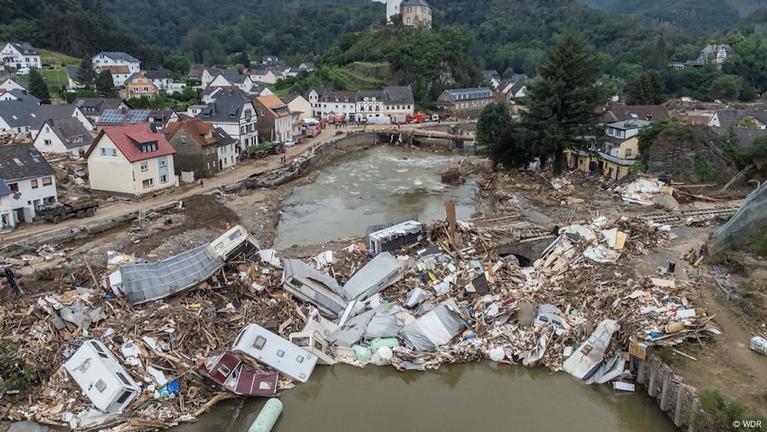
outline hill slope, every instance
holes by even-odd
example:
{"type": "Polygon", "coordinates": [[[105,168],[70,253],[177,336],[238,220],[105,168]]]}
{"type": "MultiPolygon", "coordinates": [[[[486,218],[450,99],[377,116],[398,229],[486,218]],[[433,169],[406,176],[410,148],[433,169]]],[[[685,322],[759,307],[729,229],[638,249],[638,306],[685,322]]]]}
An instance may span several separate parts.
{"type": "Polygon", "coordinates": [[[701,33],[707,33],[725,29],[734,25],[740,20],[762,7],[767,6],[767,0],[578,0],[582,3],[594,8],[607,10],[626,15],[639,15],[675,25],[688,30],[701,33]]]}

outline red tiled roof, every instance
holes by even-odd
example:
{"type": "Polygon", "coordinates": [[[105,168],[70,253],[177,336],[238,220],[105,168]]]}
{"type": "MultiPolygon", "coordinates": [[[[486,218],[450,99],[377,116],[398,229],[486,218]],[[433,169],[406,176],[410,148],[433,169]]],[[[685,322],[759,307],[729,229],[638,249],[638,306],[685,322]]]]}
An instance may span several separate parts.
{"type": "Polygon", "coordinates": [[[176,122],[169,123],[165,130],[166,137],[170,140],[181,128],[185,128],[195,139],[201,146],[205,146],[215,144],[218,142],[217,138],[213,135],[214,129],[212,124],[195,118],[187,119],[176,122]]]}
{"type": "Polygon", "coordinates": [[[177,153],[162,134],[152,131],[148,123],[134,125],[109,127],[104,128],[93,143],[86,154],[87,159],[100,141],[103,135],[107,135],[124,156],[131,162],[149,159],[162,156],[171,155],[177,153]],[[157,142],[157,150],[150,152],[141,152],[138,145],[153,142],[157,142]]]}

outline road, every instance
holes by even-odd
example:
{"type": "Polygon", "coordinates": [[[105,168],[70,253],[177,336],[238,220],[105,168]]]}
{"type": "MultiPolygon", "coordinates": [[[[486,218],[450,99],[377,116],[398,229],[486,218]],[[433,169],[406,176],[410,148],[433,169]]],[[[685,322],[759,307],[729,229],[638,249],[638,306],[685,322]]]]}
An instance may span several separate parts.
{"type": "MultiPolygon", "coordinates": [[[[16,242],[32,236],[63,228],[78,226],[88,222],[104,221],[135,212],[179,201],[192,196],[209,192],[229,184],[235,183],[260,173],[271,170],[280,166],[280,155],[274,155],[256,160],[249,160],[212,178],[204,179],[202,188],[199,184],[191,185],[185,185],[166,193],[131,201],[121,201],[108,205],[103,205],[94,216],[80,219],[70,219],[58,224],[38,223],[23,226],[5,234],[0,235],[0,244],[16,242]]],[[[324,141],[332,137],[339,131],[347,132],[363,130],[362,126],[348,126],[338,129],[332,126],[327,126],[317,137],[306,139],[303,143],[287,148],[286,153],[289,161],[308,149],[316,143],[324,141]]],[[[363,129],[368,131],[385,130],[392,130],[392,125],[370,125],[363,129]]],[[[402,131],[421,128],[430,124],[400,126],[402,131]]]]}

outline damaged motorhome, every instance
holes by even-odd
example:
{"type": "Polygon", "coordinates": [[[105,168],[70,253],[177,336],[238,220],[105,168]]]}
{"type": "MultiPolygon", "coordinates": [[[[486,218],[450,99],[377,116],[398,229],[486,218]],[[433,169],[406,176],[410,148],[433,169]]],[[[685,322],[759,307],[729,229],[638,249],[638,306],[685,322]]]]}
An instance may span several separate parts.
{"type": "Polygon", "coordinates": [[[285,259],[283,263],[282,287],[288,292],[302,300],[312,303],[326,316],[337,317],[345,310],[347,303],[339,294],[341,289],[336,280],[326,274],[315,269],[301,260],[285,259]]]}
{"type": "Polygon", "coordinates": [[[305,383],[311,375],[318,358],[311,353],[256,324],[250,324],[239,333],[232,347],[232,351],[248,356],[275,369],[291,378],[305,383]]]}
{"type": "Polygon", "coordinates": [[[420,222],[413,220],[409,220],[392,225],[382,227],[380,226],[368,228],[368,232],[365,237],[368,249],[372,254],[378,254],[399,249],[403,247],[419,243],[425,237],[425,226],[420,222]]]}
{"type": "Polygon", "coordinates": [[[617,321],[608,319],[600,322],[597,327],[587,340],[583,342],[573,354],[563,362],[563,370],[580,379],[587,380],[600,368],[606,352],[610,344],[613,335],[620,327],[617,321]]]}
{"type": "Polygon", "coordinates": [[[433,351],[438,347],[448,343],[451,339],[459,334],[468,327],[465,321],[461,315],[459,307],[452,298],[450,298],[406,326],[400,331],[400,335],[406,342],[409,345],[420,351],[433,351]]]}
{"type": "Polygon", "coordinates": [[[343,296],[347,301],[356,300],[363,300],[393,284],[402,277],[403,271],[402,264],[394,256],[387,252],[383,252],[377,256],[350,278],[341,290],[343,296]]]}
{"type": "Polygon", "coordinates": [[[197,370],[231,392],[243,396],[260,396],[267,397],[275,395],[277,391],[278,377],[278,373],[274,372],[258,372],[246,365],[232,352],[226,352],[212,357],[204,364],[198,365],[197,370]]]}
{"type": "Polygon", "coordinates": [[[80,387],[96,408],[105,413],[119,413],[123,411],[134,401],[141,391],[140,387],[104,344],[96,340],[86,340],[76,352],[64,363],[64,367],[80,387]]]}
{"type": "Polygon", "coordinates": [[[105,283],[107,288],[124,297],[127,303],[133,306],[167,297],[191,288],[206,280],[222,268],[227,261],[246,253],[258,250],[258,242],[242,226],[235,226],[211,243],[188,250],[180,254],[155,263],[138,263],[121,266],[106,278],[105,283]]]}

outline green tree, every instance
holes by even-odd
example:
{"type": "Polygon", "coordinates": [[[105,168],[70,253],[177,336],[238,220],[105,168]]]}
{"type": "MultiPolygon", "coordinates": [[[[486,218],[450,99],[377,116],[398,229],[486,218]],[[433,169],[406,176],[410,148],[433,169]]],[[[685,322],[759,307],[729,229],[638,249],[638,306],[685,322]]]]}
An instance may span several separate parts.
{"type": "Polygon", "coordinates": [[[93,90],[95,85],[96,73],[92,66],[91,58],[87,55],[81,62],[77,73],[77,77],[84,90],[93,90]]]}
{"type": "Polygon", "coordinates": [[[741,77],[734,75],[723,75],[715,79],[714,79],[709,88],[709,95],[711,99],[735,100],[740,98],[741,90],[743,86],[743,81],[741,77]]]}
{"type": "Polygon", "coordinates": [[[115,91],[113,78],[111,72],[107,70],[101,72],[96,76],[95,83],[96,92],[102,97],[115,97],[115,91]]]}
{"type": "Polygon", "coordinates": [[[248,68],[250,67],[251,63],[249,56],[247,52],[248,51],[243,50],[235,55],[234,60],[235,64],[243,65],[243,67],[248,68]]]}
{"type": "Polygon", "coordinates": [[[477,142],[482,146],[487,146],[490,151],[490,155],[491,159],[495,165],[505,162],[501,156],[504,154],[503,148],[509,131],[511,127],[512,117],[506,104],[501,102],[495,102],[487,105],[483,110],[477,122],[477,142]]]}
{"type": "Polygon", "coordinates": [[[188,59],[184,56],[180,55],[169,55],[165,57],[163,63],[163,67],[172,72],[176,77],[180,77],[184,75],[189,71],[190,67],[190,63],[188,59]]]}
{"type": "Polygon", "coordinates": [[[663,92],[661,87],[660,78],[657,72],[652,71],[648,72],[642,72],[636,80],[630,86],[627,93],[627,103],[641,105],[656,105],[662,103],[664,99],[663,92]]]}
{"type": "Polygon", "coordinates": [[[557,42],[550,50],[539,68],[540,76],[528,85],[528,109],[523,115],[523,125],[535,143],[535,153],[541,156],[543,161],[553,156],[555,174],[561,174],[564,164],[564,150],[568,148],[585,148],[592,137],[598,133],[598,116],[594,108],[604,101],[596,87],[597,75],[592,53],[582,36],[572,30],[568,30],[558,38],[557,42]]]}
{"type": "Polygon", "coordinates": [[[41,73],[36,69],[34,68],[30,70],[29,77],[29,93],[39,99],[41,103],[48,104],[51,102],[48,87],[46,82],[41,73]]]}

